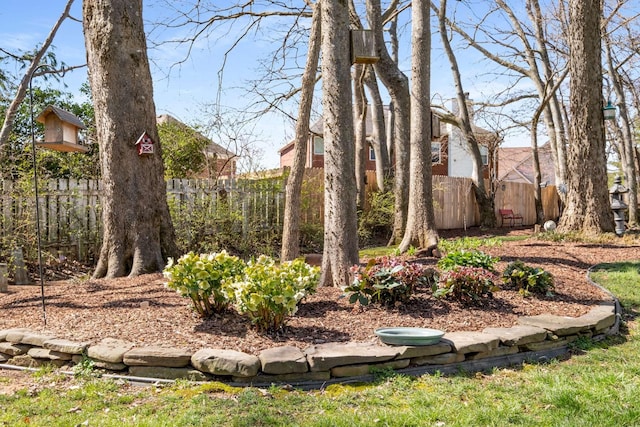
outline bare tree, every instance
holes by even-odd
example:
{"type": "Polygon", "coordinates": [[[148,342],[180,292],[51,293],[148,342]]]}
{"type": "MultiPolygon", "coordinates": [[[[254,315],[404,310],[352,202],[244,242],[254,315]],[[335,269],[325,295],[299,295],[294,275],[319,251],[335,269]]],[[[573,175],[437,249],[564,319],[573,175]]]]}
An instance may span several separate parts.
{"type": "Polygon", "coordinates": [[[281,260],[286,261],[296,259],[299,255],[301,196],[307,150],[307,143],[309,136],[309,124],[320,51],[321,39],[321,7],[316,3],[313,14],[306,65],[301,87],[298,119],[296,125],[296,130],[294,148],[294,157],[292,167],[285,188],[285,204],[281,256],[281,260]]]}
{"type": "MultiPolygon", "coordinates": [[[[622,58],[617,58],[615,50],[620,51],[629,45],[622,40],[614,43],[612,39],[614,35],[607,32],[605,26],[605,33],[603,37],[606,60],[606,67],[609,78],[610,85],[617,99],[618,119],[616,126],[619,144],[619,150],[623,170],[626,178],[626,184],[629,189],[628,197],[629,217],[629,225],[633,227],[638,224],[638,199],[637,170],[635,166],[635,154],[631,120],[627,106],[624,79],[621,70],[637,53],[632,50],[627,52],[622,58]]],[[[605,21],[605,25],[613,26],[611,19],[605,21]]],[[[626,41],[633,43],[634,37],[629,37],[626,41]]],[[[624,21],[621,25],[627,24],[624,21]]]]}
{"type": "Polygon", "coordinates": [[[358,256],[355,176],[353,172],[354,163],[353,130],[353,117],[350,76],[349,33],[349,9],[346,1],[340,0],[322,0],[320,4],[322,9],[322,57],[324,130],[325,160],[324,178],[325,192],[324,248],[320,284],[324,286],[344,286],[350,280],[350,267],[358,262],[358,256]]]}
{"type": "Polygon", "coordinates": [[[86,0],[82,3],[89,78],[95,109],[97,137],[100,150],[103,191],[102,198],[103,242],[94,277],[107,277],[132,276],[162,270],[167,257],[176,255],[175,235],[167,203],[160,144],[158,136],[153,91],[142,18],[142,0],[86,0]],[[145,132],[156,142],[155,153],[145,156],[138,155],[135,143],[145,132]]]}
{"type": "Polygon", "coordinates": [[[392,18],[396,12],[397,1],[393,1],[388,9],[383,14],[380,0],[367,0],[366,4],[368,20],[374,37],[379,60],[374,66],[376,74],[387,89],[391,98],[391,106],[393,121],[393,129],[394,187],[395,208],[393,230],[389,244],[399,243],[406,227],[409,193],[409,173],[408,175],[410,153],[409,149],[410,135],[411,97],[410,99],[408,78],[400,69],[397,63],[390,55],[385,44],[383,33],[383,24],[392,18]]]}
{"type": "Polygon", "coordinates": [[[444,49],[448,58],[451,69],[456,90],[456,95],[459,112],[459,116],[454,118],[457,126],[461,129],[463,137],[467,144],[467,148],[471,155],[473,169],[471,177],[474,184],[473,186],[474,192],[480,211],[480,220],[481,226],[490,227],[495,227],[496,223],[496,219],[495,208],[492,195],[488,190],[485,184],[483,173],[483,162],[479,144],[475,134],[472,129],[471,118],[467,101],[457,60],[448,37],[446,26],[447,0],[441,0],[439,10],[431,1],[432,8],[438,13],[439,30],[444,49]]]}
{"type": "Polygon", "coordinates": [[[435,223],[435,216],[433,208],[431,137],[430,78],[430,63],[431,45],[429,0],[413,0],[412,5],[412,67],[411,106],[410,182],[407,226],[403,239],[399,246],[399,251],[404,252],[412,245],[420,249],[426,250],[428,255],[437,255],[438,235],[435,223]]]}
{"type": "Polygon", "coordinates": [[[587,233],[609,232],[614,230],[613,216],[609,204],[605,149],[604,119],[602,108],[601,24],[602,4],[600,0],[569,0],[569,28],[568,39],[570,50],[570,111],[571,115],[570,140],[568,151],[569,176],[566,208],[561,218],[558,229],[562,231],[577,231],[587,233]]]}

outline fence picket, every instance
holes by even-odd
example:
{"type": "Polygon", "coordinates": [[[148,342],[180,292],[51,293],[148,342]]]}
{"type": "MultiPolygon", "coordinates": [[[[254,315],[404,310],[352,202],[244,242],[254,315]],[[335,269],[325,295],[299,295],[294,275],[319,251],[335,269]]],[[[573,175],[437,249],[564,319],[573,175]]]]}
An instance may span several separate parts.
{"type": "MultiPolygon", "coordinates": [[[[254,225],[262,229],[281,230],[284,207],[284,182],[281,176],[271,180],[198,180],[174,179],[167,181],[167,197],[177,215],[187,214],[194,209],[201,209],[203,214],[221,218],[234,212],[243,217],[238,231],[246,235],[254,225]]],[[[61,180],[42,181],[39,204],[41,213],[41,229],[43,233],[43,243],[49,247],[75,245],[80,259],[84,259],[88,247],[97,248],[102,235],[100,194],[101,182],[94,180],[61,180]]],[[[436,224],[439,229],[463,228],[478,225],[479,214],[469,179],[433,176],[433,192],[436,224]]],[[[22,228],[34,227],[35,210],[33,196],[21,194],[13,181],[0,181],[0,235],[4,238],[16,234],[16,226],[21,225],[20,233],[36,233],[22,228]]],[[[495,209],[510,208],[524,216],[524,224],[529,225],[535,223],[535,209],[533,199],[533,185],[506,182],[499,185],[495,197],[495,209]]],[[[322,169],[307,169],[305,175],[302,196],[301,222],[322,225],[324,217],[324,186],[322,169]]],[[[557,194],[554,187],[543,188],[543,203],[547,220],[558,216],[557,194]]],[[[367,177],[367,194],[375,190],[375,174],[367,177]]]]}

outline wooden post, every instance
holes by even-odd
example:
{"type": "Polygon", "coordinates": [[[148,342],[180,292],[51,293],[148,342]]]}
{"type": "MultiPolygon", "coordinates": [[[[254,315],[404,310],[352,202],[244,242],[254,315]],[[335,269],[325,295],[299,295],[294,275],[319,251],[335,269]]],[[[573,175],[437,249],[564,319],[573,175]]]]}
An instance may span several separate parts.
{"type": "Polygon", "coordinates": [[[0,263],[0,292],[4,293],[8,292],[8,265],[5,263],[0,263]]]}
{"type": "Polygon", "coordinates": [[[12,252],[12,256],[15,268],[14,277],[14,283],[17,285],[29,285],[34,283],[29,276],[28,272],[25,265],[24,261],[22,248],[17,248],[12,252]]]}

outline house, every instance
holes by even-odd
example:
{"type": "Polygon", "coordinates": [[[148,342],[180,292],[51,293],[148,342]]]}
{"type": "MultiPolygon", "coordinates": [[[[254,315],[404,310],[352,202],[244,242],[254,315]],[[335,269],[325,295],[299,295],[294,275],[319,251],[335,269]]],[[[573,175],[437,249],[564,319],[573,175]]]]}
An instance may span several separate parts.
{"type": "MultiPolygon", "coordinates": [[[[432,134],[432,166],[434,175],[440,175],[462,177],[470,177],[472,172],[471,156],[468,154],[461,130],[454,125],[442,122],[439,115],[433,111],[432,116],[433,129],[432,134]]],[[[310,127],[305,168],[323,168],[324,162],[323,122],[321,118],[310,127]]],[[[279,150],[281,168],[292,166],[294,154],[294,140],[279,150]]],[[[488,143],[497,139],[496,134],[487,130],[473,126],[480,143],[488,143]]],[[[369,146],[368,156],[365,166],[365,170],[375,170],[375,157],[373,148],[369,146]]],[[[484,163],[487,167],[484,172],[485,177],[489,177],[488,166],[490,162],[489,148],[482,146],[481,151],[484,163]]],[[[367,139],[372,133],[372,124],[371,117],[367,116],[366,129],[367,139]]],[[[388,114],[388,107],[384,106],[385,118],[388,114]]],[[[457,112],[454,107],[454,114],[457,112]]]]}
{"type": "MultiPolygon", "coordinates": [[[[534,174],[533,157],[531,147],[501,147],[498,151],[500,166],[498,176],[498,181],[502,181],[517,182],[533,184],[535,179],[534,174]]],[[[547,143],[538,148],[538,153],[541,175],[541,186],[555,185],[555,172],[550,143],[547,143]]]]}
{"type": "Polygon", "coordinates": [[[227,178],[231,178],[235,177],[237,172],[236,165],[237,155],[212,141],[208,138],[197,131],[172,116],[167,114],[157,116],[157,125],[168,124],[174,124],[187,131],[193,134],[196,138],[205,140],[207,143],[204,153],[207,159],[208,166],[203,169],[200,173],[196,174],[193,178],[208,178],[212,179],[227,178]]]}

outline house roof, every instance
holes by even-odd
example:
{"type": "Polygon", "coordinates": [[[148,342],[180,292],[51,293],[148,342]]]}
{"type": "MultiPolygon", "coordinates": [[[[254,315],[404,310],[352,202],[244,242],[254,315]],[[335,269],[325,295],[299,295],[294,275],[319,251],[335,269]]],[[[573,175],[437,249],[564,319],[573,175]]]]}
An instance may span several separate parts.
{"type": "Polygon", "coordinates": [[[55,114],[58,119],[64,122],[69,123],[81,129],[86,129],[86,127],[82,121],[77,117],[71,113],[58,107],[52,105],[48,105],[35,120],[41,123],[45,123],[45,118],[51,114],[55,114]]]}
{"type": "Polygon", "coordinates": [[[221,159],[229,159],[237,156],[236,154],[228,150],[212,141],[208,138],[196,130],[189,126],[172,116],[167,114],[157,116],[157,123],[160,124],[175,124],[194,133],[198,138],[201,138],[209,142],[205,150],[206,154],[210,155],[214,155],[221,159]]]}
{"type": "MultiPolygon", "coordinates": [[[[509,181],[530,183],[534,183],[534,171],[532,151],[530,147],[501,147],[498,151],[499,168],[498,177],[498,181],[509,181]]],[[[538,148],[538,154],[541,173],[541,184],[554,185],[555,181],[554,163],[552,156],[550,144],[547,143],[538,148]]]]}

